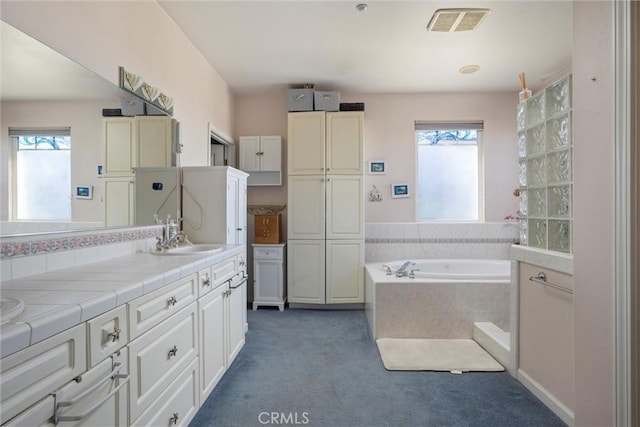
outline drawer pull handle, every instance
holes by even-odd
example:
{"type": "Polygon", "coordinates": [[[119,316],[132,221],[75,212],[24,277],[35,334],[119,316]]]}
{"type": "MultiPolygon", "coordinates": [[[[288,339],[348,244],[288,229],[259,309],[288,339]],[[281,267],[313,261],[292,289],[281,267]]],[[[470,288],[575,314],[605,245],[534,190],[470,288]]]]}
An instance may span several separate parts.
{"type": "Polygon", "coordinates": [[[202,283],[203,285],[203,286],[207,287],[211,285],[211,281],[209,277],[208,277],[204,279],[202,283]]]}
{"type": "Polygon", "coordinates": [[[177,346],[175,345],[170,349],[168,353],[168,358],[175,357],[178,351],[177,346]]]}
{"type": "Polygon", "coordinates": [[[239,262],[240,267],[241,266],[244,266],[245,264],[244,258],[243,260],[242,258],[239,262]]]}
{"type": "Polygon", "coordinates": [[[170,419],[169,418],[169,423],[172,424],[177,424],[179,417],[178,413],[173,413],[170,419]]]}
{"type": "Polygon", "coordinates": [[[122,363],[115,363],[111,372],[91,387],[73,399],[68,401],[62,401],[57,403],[54,415],[54,423],[56,424],[62,421],[79,421],[87,417],[91,414],[111,398],[115,394],[127,384],[129,380],[129,375],[119,373],[119,371],[122,367],[122,363]],[[84,413],[74,416],[61,416],[62,408],[71,406],[88,396],[108,381],[116,379],[122,379],[121,383],[116,387],[107,395],[88,409],[84,413]]]}
{"type": "Polygon", "coordinates": [[[177,300],[175,296],[173,296],[167,301],[168,305],[175,306],[175,305],[177,302],[177,300]]]}
{"type": "Polygon", "coordinates": [[[121,329],[115,328],[115,326],[113,332],[108,333],[107,336],[107,337],[111,339],[111,342],[115,342],[119,340],[120,339],[120,335],[121,329]]]}

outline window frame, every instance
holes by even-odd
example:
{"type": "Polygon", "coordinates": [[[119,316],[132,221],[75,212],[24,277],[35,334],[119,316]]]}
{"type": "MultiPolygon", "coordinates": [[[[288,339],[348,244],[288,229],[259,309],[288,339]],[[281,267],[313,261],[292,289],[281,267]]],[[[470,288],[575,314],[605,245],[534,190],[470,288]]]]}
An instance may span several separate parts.
{"type": "Polygon", "coordinates": [[[485,198],[484,185],[484,121],[464,121],[438,122],[416,121],[414,126],[415,182],[414,181],[416,198],[415,207],[415,216],[416,222],[423,223],[484,223],[485,219],[484,198],[485,198]],[[419,156],[419,146],[417,134],[419,130],[466,130],[477,130],[476,146],[477,150],[477,219],[451,219],[447,218],[435,219],[421,219],[419,213],[418,195],[420,186],[419,171],[420,167],[419,156]],[[419,129],[419,127],[428,127],[431,129],[419,129]]]}
{"type": "MultiPolygon", "coordinates": [[[[17,173],[19,145],[19,138],[22,136],[66,136],[71,137],[71,131],[70,127],[25,128],[9,127],[8,130],[9,135],[8,137],[11,144],[11,163],[9,166],[8,181],[8,201],[9,207],[8,212],[10,221],[64,221],[73,221],[72,178],[72,147],[65,151],[69,151],[70,184],[69,189],[69,219],[63,219],[42,220],[36,219],[18,219],[18,202],[17,198],[18,194],[17,188],[18,186],[17,173]]],[[[54,150],[40,150],[43,151],[56,151],[54,150]]]]}

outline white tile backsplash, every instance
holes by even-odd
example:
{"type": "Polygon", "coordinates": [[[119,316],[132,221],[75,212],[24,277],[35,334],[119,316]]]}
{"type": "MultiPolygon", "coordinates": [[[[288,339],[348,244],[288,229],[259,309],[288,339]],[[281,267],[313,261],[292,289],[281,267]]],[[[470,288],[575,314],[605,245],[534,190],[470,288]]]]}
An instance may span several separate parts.
{"type": "Polygon", "coordinates": [[[503,223],[366,223],[365,228],[365,262],[384,262],[396,260],[430,258],[505,259],[509,259],[511,245],[517,241],[519,233],[518,223],[503,223]]]}
{"type": "Polygon", "coordinates": [[[46,259],[47,255],[36,255],[34,256],[22,257],[11,260],[12,264],[11,270],[12,278],[20,278],[36,274],[40,274],[46,272],[46,259]]]}

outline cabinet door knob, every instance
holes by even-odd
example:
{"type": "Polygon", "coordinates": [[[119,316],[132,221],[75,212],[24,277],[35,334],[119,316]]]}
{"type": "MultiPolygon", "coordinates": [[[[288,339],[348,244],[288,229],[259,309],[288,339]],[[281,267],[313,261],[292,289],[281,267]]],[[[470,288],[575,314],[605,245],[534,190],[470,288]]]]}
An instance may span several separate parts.
{"type": "Polygon", "coordinates": [[[175,357],[178,351],[177,347],[175,344],[168,352],[168,358],[175,357]]]}
{"type": "Polygon", "coordinates": [[[210,278],[208,277],[206,277],[203,281],[203,283],[202,281],[203,286],[207,287],[210,286],[211,282],[210,278]]]}
{"type": "Polygon", "coordinates": [[[179,417],[178,413],[173,413],[169,420],[169,424],[177,424],[179,417]]]}
{"type": "Polygon", "coordinates": [[[173,296],[167,301],[168,305],[175,306],[175,305],[177,302],[177,300],[175,296],[173,296]]]}

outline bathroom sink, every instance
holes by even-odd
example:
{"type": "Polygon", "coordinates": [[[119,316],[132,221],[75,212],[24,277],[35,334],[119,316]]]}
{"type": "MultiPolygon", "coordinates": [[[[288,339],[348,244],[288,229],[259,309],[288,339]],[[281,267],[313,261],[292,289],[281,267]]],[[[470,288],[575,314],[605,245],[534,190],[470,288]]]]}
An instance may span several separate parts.
{"type": "Polygon", "coordinates": [[[221,251],[221,246],[212,244],[192,244],[194,245],[183,246],[166,250],[162,252],[152,251],[153,254],[160,255],[189,255],[208,254],[212,254],[221,251]]]}
{"type": "Polygon", "coordinates": [[[24,310],[24,302],[18,298],[8,297],[2,297],[0,300],[0,324],[3,324],[7,322],[20,315],[24,310]]]}

